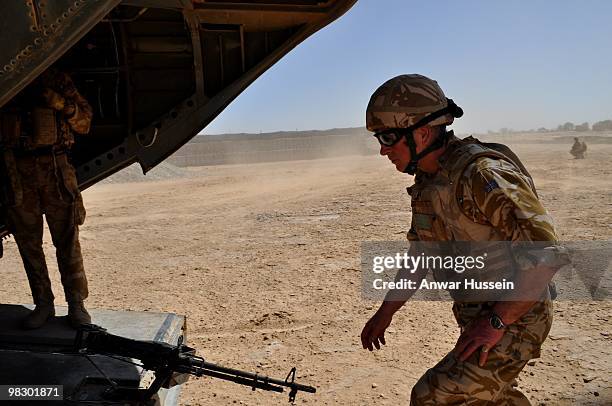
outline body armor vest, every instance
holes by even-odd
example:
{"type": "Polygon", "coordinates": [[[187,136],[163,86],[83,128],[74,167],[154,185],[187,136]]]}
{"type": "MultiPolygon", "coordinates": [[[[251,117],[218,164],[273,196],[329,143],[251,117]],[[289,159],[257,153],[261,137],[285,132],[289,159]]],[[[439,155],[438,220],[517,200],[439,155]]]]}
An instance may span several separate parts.
{"type": "MultiPolygon", "coordinates": [[[[520,161],[507,147],[500,144],[491,144],[496,150],[471,137],[462,140],[452,136],[447,146],[447,150],[439,160],[441,168],[436,174],[430,175],[422,172],[418,174],[414,185],[408,188],[412,201],[412,233],[416,233],[419,241],[453,242],[451,241],[484,242],[507,241],[507,237],[494,227],[480,211],[473,200],[470,190],[465,190],[465,185],[461,178],[469,165],[479,158],[484,157],[504,160],[512,164],[525,176],[535,193],[535,188],[532,179],[520,161]]],[[[486,267],[476,276],[479,281],[498,281],[503,278],[513,279],[515,263],[507,243],[485,244],[487,253],[486,267]]],[[[438,280],[449,280],[449,274],[439,274],[434,269],[434,277],[438,280]]],[[[450,292],[456,301],[465,301],[461,294],[450,292]]],[[[468,275],[454,275],[464,277],[468,275]]]]}
{"type": "MultiPolygon", "coordinates": [[[[31,84],[0,110],[0,143],[5,148],[26,151],[49,147],[56,149],[69,149],[74,143],[74,134],[64,114],[46,105],[42,97],[44,86],[36,80],[31,84]]],[[[49,86],[61,95],[63,90],[57,86],[49,86]]]]}

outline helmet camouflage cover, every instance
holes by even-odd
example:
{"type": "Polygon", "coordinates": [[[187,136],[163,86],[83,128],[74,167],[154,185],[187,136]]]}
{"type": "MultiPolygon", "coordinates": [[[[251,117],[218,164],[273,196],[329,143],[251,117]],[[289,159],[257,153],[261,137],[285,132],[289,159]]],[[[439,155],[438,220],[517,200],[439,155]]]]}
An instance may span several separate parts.
{"type": "MultiPolygon", "coordinates": [[[[433,113],[447,107],[448,103],[446,97],[436,81],[418,74],[405,74],[390,79],[378,88],[371,97],[366,110],[366,126],[369,131],[375,132],[392,128],[405,128],[412,125],[429,114],[433,113]]],[[[453,120],[452,114],[446,114],[427,124],[431,126],[452,124],[453,120]]]]}

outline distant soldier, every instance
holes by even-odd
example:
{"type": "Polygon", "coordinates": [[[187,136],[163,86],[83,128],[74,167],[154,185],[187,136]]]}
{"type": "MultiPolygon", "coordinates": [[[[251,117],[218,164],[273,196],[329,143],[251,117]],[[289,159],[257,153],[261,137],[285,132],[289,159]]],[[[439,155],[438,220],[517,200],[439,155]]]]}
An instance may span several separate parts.
{"type": "Polygon", "coordinates": [[[27,275],[35,308],[23,321],[23,327],[29,329],[39,328],[50,318],[55,315],[54,299],[42,245],[43,231],[43,214],[46,218],[56,251],[57,260],[68,308],[69,321],[73,327],[92,321],[82,301],[89,295],[78,236],[78,227],[84,223],[85,211],[74,168],[67,155],[74,142],[74,134],[88,134],[92,118],[92,110],[86,99],[80,95],[69,75],[50,68],[3,108],[0,114],[0,148],[6,172],[10,198],[6,215],[8,228],[14,235],[27,275]]]}
{"type": "Polygon", "coordinates": [[[574,137],[574,143],[570,151],[570,152],[574,157],[576,159],[584,159],[587,148],[586,142],[583,141],[581,142],[578,137],[574,137]]]}
{"type": "MultiPolygon", "coordinates": [[[[412,242],[463,241],[538,241],[555,250],[557,238],[552,220],[537,197],[532,180],[516,156],[509,150],[504,155],[473,138],[459,139],[445,127],[463,114],[462,110],[446,97],[436,81],[420,75],[401,75],[386,82],[374,92],[367,107],[366,126],[380,142],[380,154],[387,157],[400,172],[415,176],[415,184],[408,189],[412,202],[412,222],[408,237],[412,242]]],[[[454,349],[418,380],[411,393],[410,405],[528,405],[529,401],[516,387],[516,378],[529,360],[540,356],[540,349],[551,327],[553,311],[548,284],[556,269],[543,258],[531,256],[518,258],[527,266],[522,275],[529,275],[529,281],[518,286],[533,293],[534,300],[512,301],[500,297],[500,301],[466,302],[454,297],[453,312],[462,332],[454,349]]],[[[370,351],[385,344],[384,334],[394,315],[413,294],[413,289],[398,298],[395,291],[389,291],[382,305],[366,324],[361,334],[362,346],[370,351]]],[[[514,262],[502,256],[494,264],[504,272],[514,272],[514,262]]],[[[427,269],[418,269],[415,274],[417,287],[427,273],[427,269]]]]}

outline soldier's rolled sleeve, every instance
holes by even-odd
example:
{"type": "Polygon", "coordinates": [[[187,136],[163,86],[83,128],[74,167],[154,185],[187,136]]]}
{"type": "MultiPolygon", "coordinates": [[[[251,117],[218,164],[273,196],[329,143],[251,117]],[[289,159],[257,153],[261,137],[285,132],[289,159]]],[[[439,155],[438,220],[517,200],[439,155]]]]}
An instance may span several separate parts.
{"type": "Polygon", "coordinates": [[[89,132],[93,115],[92,108],[85,98],[79,94],[79,93],[75,88],[74,92],[70,98],[66,97],[74,108],[74,112],[67,119],[67,121],[73,131],[79,134],[86,134],[89,132]]]}
{"type": "Polygon", "coordinates": [[[50,75],[52,77],[45,80],[52,82],[52,87],[59,89],[65,100],[66,107],[64,109],[65,118],[74,133],[85,134],[89,132],[93,115],[93,111],[88,101],[79,93],[70,76],[63,72],[55,72],[50,75]]]}

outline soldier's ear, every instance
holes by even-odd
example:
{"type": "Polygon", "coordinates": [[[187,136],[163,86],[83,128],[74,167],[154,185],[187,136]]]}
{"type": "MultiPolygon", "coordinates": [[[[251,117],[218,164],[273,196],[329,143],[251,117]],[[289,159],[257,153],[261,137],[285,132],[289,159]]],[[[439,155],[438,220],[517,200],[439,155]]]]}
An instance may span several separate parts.
{"type": "Polygon", "coordinates": [[[437,133],[435,128],[429,126],[425,126],[420,128],[415,131],[415,135],[418,135],[421,139],[423,145],[428,145],[432,143],[436,137],[437,133]]]}

